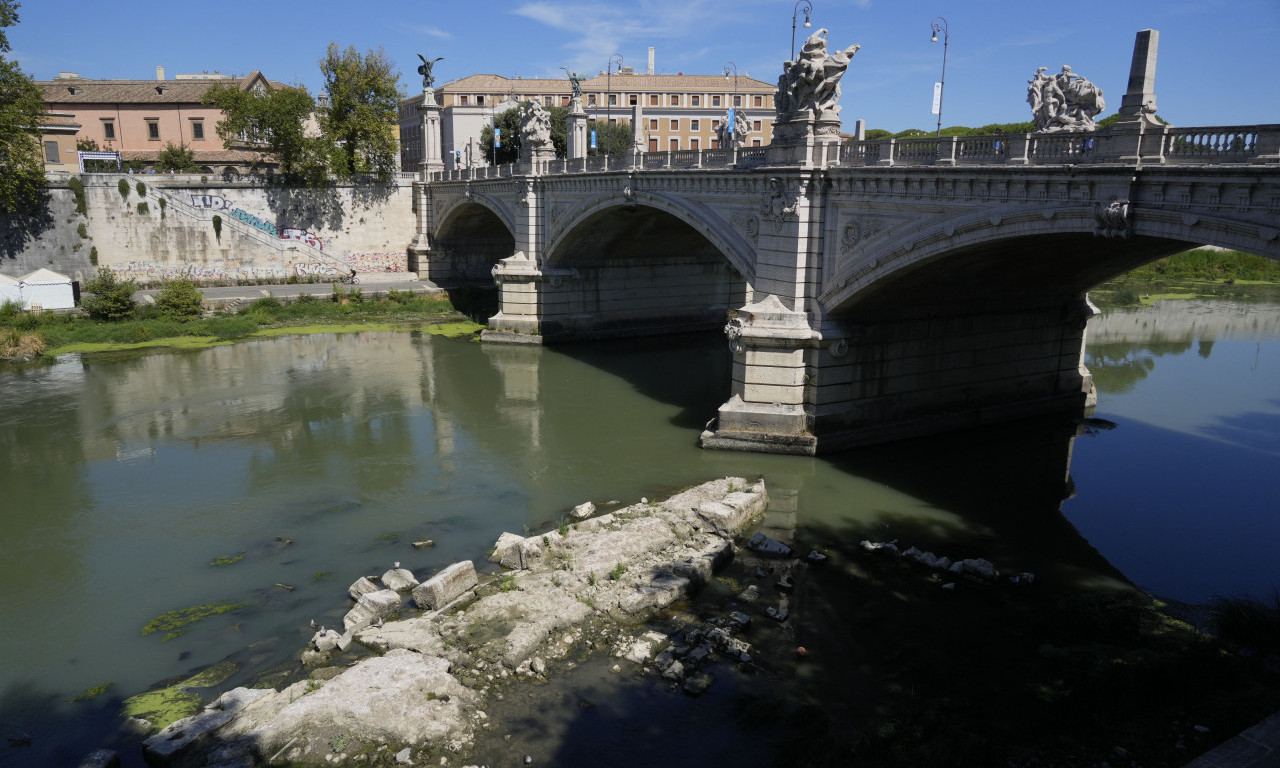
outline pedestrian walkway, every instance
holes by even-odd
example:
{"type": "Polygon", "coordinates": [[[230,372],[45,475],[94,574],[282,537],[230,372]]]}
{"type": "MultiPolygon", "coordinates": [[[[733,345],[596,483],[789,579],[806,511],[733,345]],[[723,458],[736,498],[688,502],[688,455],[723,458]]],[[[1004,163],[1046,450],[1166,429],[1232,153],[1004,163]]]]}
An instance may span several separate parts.
{"type": "Polygon", "coordinates": [[[1280,768],[1280,711],[1269,717],[1188,764],[1185,768],[1280,768]]]}

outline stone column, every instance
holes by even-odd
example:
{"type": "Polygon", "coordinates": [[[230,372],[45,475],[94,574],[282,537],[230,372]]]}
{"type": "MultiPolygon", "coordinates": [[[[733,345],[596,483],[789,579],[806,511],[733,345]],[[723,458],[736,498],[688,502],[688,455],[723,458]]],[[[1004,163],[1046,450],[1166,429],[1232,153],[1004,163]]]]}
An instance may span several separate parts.
{"type": "Polygon", "coordinates": [[[586,157],[588,153],[587,132],[588,117],[583,108],[580,98],[574,98],[571,103],[569,113],[567,117],[567,159],[576,160],[586,157]]]}
{"type": "Polygon", "coordinates": [[[647,151],[647,147],[645,139],[643,108],[637,98],[637,104],[632,107],[631,121],[633,137],[633,145],[632,149],[633,159],[633,165],[638,164],[640,156],[647,151]]]}
{"type": "Polygon", "coordinates": [[[422,116],[423,158],[421,165],[422,179],[426,181],[426,174],[443,170],[444,166],[442,151],[442,108],[436,101],[433,89],[424,89],[422,104],[418,108],[422,116]]]}
{"type": "Polygon", "coordinates": [[[430,235],[433,229],[433,219],[429,186],[423,181],[414,181],[413,205],[415,216],[416,234],[408,249],[408,271],[417,273],[420,279],[430,279],[430,274],[424,274],[428,269],[429,260],[428,255],[431,248],[430,235]]]}
{"type": "Polygon", "coordinates": [[[1135,127],[1139,124],[1155,128],[1161,124],[1155,119],[1156,107],[1156,96],[1154,92],[1159,33],[1158,30],[1148,29],[1137,32],[1127,88],[1118,111],[1120,116],[1114,126],[1135,127]]]}

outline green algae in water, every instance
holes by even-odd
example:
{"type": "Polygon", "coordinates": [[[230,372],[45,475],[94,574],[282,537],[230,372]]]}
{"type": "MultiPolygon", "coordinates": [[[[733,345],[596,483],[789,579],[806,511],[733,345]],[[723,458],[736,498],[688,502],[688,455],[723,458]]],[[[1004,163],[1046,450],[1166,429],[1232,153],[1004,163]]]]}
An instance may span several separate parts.
{"type": "Polygon", "coordinates": [[[210,566],[221,567],[228,566],[244,559],[246,551],[242,550],[235,555],[227,555],[219,556],[210,562],[210,566]]]}
{"type": "Polygon", "coordinates": [[[167,612],[154,618],[143,627],[142,632],[144,636],[159,631],[165,631],[164,641],[178,637],[185,633],[187,625],[207,617],[224,613],[247,606],[248,604],[216,603],[185,608],[167,612]]]}
{"type": "Polygon", "coordinates": [[[123,713],[125,717],[134,717],[147,720],[155,730],[159,730],[180,719],[193,715],[203,708],[204,702],[201,697],[186,690],[190,688],[205,688],[214,686],[228,679],[238,668],[234,662],[227,661],[213,666],[175,684],[155,689],[127,698],[123,703],[123,713]]]}
{"type": "Polygon", "coordinates": [[[106,693],[115,684],[112,682],[107,682],[89,688],[83,693],[70,699],[74,702],[91,700],[106,693]]]}

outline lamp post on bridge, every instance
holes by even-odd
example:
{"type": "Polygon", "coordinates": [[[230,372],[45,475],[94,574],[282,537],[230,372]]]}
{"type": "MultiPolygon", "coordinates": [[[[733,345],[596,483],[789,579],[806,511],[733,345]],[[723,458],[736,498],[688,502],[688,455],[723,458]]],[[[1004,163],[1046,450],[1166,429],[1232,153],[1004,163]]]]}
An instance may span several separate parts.
{"type": "Polygon", "coordinates": [[[607,67],[607,87],[606,108],[607,116],[606,120],[605,141],[606,156],[610,155],[611,151],[611,135],[612,131],[611,120],[612,95],[611,86],[611,76],[615,60],[620,71],[623,62],[623,58],[621,54],[615,53],[609,60],[607,67]]]}
{"type": "Polygon", "coordinates": [[[727,62],[724,66],[724,76],[727,81],[732,73],[733,79],[733,96],[728,113],[728,124],[726,129],[726,133],[730,138],[730,149],[736,146],[735,126],[737,105],[738,97],[738,72],[734,62],[727,62]]]}
{"type": "Polygon", "coordinates": [[[797,18],[802,6],[804,13],[804,21],[803,28],[811,28],[810,17],[813,9],[810,0],[797,0],[793,12],[792,26],[791,47],[791,61],[795,61],[795,34],[797,18]]]}
{"type": "Polygon", "coordinates": [[[937,112],[938,116],[936,138],[940,138],[940,133],[942,118],[942,104],[945,87],[945,77],[947,54],[949,42],[949,27],[945,18],[938,16],[933,19],[931,23],[932,34],[931,42],[938,42],[938,32],[943,32],[944,51],[942,71],[942,77],[938,91],[938,101],[937,112]]]}

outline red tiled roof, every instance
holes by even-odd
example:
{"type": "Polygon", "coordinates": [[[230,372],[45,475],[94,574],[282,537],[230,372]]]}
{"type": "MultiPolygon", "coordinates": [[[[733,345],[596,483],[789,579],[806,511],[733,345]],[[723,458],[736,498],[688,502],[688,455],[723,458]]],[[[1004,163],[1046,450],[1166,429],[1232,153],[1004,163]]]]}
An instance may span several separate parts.
{"type": "MultiPolygon", "coordinates": [[[[223,80],[92,80],[80,78],[67,78],[50,81],[37,81],[36,85],[42,89],[45,104],[65,104],[182,103],[199,103],[210,88],[219,83],[238,88],[246,88],[262,74],[256,70],[245,77],[223,80]]],[[[288,87],[284,84],[266,80],[272,89],[288,87]]]]}

